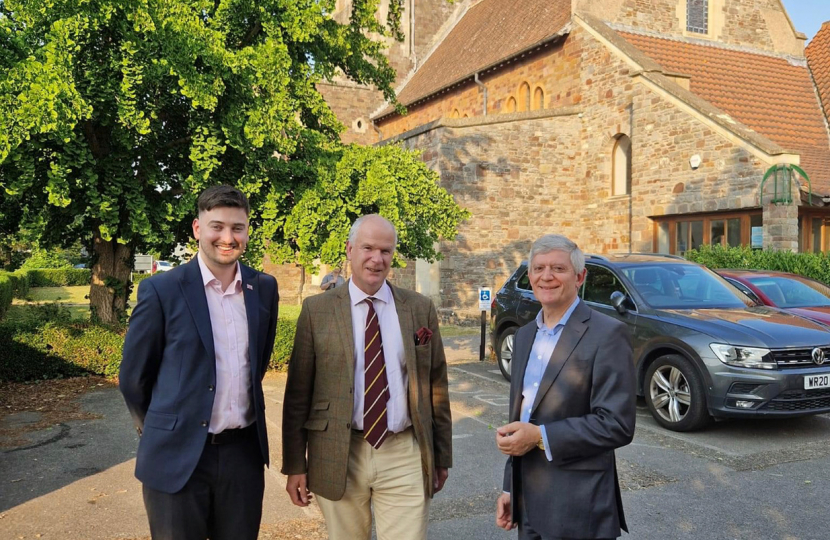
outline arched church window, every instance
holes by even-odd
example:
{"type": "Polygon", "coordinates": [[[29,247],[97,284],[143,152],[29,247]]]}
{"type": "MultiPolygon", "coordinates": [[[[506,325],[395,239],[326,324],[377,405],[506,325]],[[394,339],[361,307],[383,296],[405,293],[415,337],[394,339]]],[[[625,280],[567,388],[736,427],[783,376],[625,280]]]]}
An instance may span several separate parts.
{"type": "Polygon", "coordinates": [[[530,110],[531,98],[531,92],[529,84],[527,82],[523,82],[519,87],[518,96],[519,99],[518,104],[518,111],[526,111],[530,110]]]}
{"type": "Polygon", "coordinates": [[[451,118],[455,119],[460,117],[460,113],[458,109],[454,109],[451,115],[451,118]]]}
{"type": "Polygon", "coordinates": [[[536,87],[534,94],[532,108],[533,110],[537,110],[544,109],[544,90],[540,87],[536,87]]]}
{"type": "Polygon", "coordinates": [[[517,107],[516,100],[515,98],[511,96],[507,101],[505,109],[507,113],[511,113],[516,112],[517,107]]]}
{"type": "Polygon", "coordinates": [[[627,195],[631,193],[631,141],[629,137],[623,134],[620,134],[615,137],[614,147],[612,157],[612,195],[627,195]]]}

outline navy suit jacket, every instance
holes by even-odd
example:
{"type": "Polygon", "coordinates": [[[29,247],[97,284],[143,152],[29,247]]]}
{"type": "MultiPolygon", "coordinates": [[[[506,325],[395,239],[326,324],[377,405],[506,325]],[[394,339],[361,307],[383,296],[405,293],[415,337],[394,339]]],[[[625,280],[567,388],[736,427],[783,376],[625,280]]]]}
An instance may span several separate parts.
{"type": "MultiPolygon", "coordinates": [[[[534,448],[522,456],[507,459],[503,490],[510,492],[514,522],[521,523],[524,518],[537,533],[545,537],[580,538],[618,538],[621,528],[627,531],[620,494],[614,450],[631,442],[635,426],[636,394],[633,355],[628,330],[624,324],[606,315],[596,312],[580,301],[564,328],[541,380],[531,413],[530,424],[544,425],[553,460],[548,462],[544,451],[534,448]],[[528,515],[519,515],[522,508],[528,515]]],[[[524,376],[537,329],[535,320],[520,328],[515,337],[510,397],[509,422],[519,421],[520,417],[524,376]]]]}
{"type": "MultiPolygon", "coordinates": [[[[131,315],[123,350],[119,386],[140,435],[135,475],[149,488],[173,494],[182,489],[194,471],[205,446],[215,396],[216,372],[214,345],[210,316],[199,264],[195,257],[191,262],[144,280],[139,285],[137,303],[131,315]]],[[[264,463],[269,465],[269,456],[262,379],[268,367],[275,337],[278,312],[278,288],[275,278],[241,265],[243,290],[249,334],[249,355],[252,385],[251,392],[259,442],[264,463]]]]}

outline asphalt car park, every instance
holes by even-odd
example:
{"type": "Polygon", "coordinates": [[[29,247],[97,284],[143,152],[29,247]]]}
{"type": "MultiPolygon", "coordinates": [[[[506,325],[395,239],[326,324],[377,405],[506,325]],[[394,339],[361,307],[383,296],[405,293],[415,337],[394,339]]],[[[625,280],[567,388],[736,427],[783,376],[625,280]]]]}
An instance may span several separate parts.
{"type": "MultiPolygon", "coordinates": [[[[817,415],[794,419],[753,420],[733,419],[713,422],[704,430],[685,433],[666,430],[653,419],[643,399],[638,401],[635,441],[616,452],[624,505],[631,533],[622,537],[640,540],[675,539],[713,540],[760,539],[826,540],[830,520],[821,509],[830,494],[830,416],[817,415]]],[[[430,539],[455,538],[490,539],[515,538],[515,533],[505,533],[494,528],[492,507],[500,489],[504,458],[495,448],[494,429],[506,422],[508,385],[494,362],[451,362],[449,373],[454,429],[455,462],[447,487],[433,502],[431,509],[430,539]]]]}

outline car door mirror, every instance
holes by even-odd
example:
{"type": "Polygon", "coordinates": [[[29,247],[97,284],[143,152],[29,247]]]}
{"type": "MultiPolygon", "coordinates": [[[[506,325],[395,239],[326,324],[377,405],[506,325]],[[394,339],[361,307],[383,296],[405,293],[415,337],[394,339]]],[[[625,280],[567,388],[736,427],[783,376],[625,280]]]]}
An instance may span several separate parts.
{"type": "Polygon", "coordinates": [[[626,295],[619,291],[614,291],[610,296],[611,303],[618,313],[622,315],[627,312],[626,301],[626,295]]]}

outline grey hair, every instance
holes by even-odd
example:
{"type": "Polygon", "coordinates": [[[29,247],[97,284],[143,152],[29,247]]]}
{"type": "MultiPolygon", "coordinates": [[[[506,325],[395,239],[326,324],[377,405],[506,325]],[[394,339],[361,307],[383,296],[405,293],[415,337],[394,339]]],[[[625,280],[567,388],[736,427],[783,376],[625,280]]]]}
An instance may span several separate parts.
{"type": "Polygon", "coordinates": [[[581,274],[585,267],[585,258],[583,253],[575,242],[562,235],[554,234],[549,234],[541,237],[533,242],[530,252],[527,266],[531,267],[534,256],[551,252],[552,251],[562,251],[569,254],[571,262],[576,274],[581,274]]]}
{"type": "Polygon", "coordinates": [[[396,228],[389,220],[378,214],[370,214],[362,216],[355,221],[352,225],[349,233],[348,240],[349,244],[354,244],[360,226],[367,220],[371,218],[379,218],[391,228],[394,234],[394,244],[397,248],[398,238],[396,228]]]}

